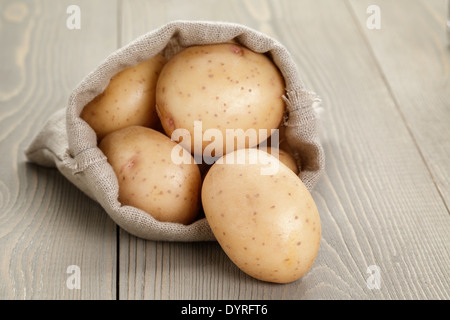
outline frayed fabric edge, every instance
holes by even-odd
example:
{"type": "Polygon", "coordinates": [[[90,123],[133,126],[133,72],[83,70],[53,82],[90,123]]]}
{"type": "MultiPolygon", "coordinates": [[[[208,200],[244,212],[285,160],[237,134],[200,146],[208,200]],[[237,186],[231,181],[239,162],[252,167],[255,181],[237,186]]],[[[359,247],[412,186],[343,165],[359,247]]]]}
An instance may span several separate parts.
{"type": "Polygon", "coordinates": [[[296,90],[290,90],[285,93],[282,97],[286,104],[287,110],[286,114],[283,120],[283,125],[293,127],[302,125],[302,123],[307,122],[312,120],[321,119],[324,112],[324,109],[322,104],[322,100],[315,92],[302,89],[298,89],[296,90]],[[295,118],[295,121],[292,121],[292,118],[295,118]]]}

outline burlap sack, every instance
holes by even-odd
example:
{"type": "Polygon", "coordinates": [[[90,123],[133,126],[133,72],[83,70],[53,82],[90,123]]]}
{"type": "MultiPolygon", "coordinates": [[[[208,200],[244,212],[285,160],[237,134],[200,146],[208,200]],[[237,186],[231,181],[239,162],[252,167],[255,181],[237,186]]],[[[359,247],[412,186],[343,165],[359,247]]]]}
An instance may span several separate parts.
{"type": "Polygon", "coordinates": [[[190,21],[174,21],[143,35],[110,55],[92,72],[85,77],[73,91],[70,97],[68,106],[55,113],[34,139],[26,151],[27,160],[43,166],[55,167],[70,181],[91,198],[100,204],[115,223],[128,232],[138,237],[151,240],[172,241],[209,241],[216,240],[205,218],[201,218],[189,225],[158,222],[149,214],[131,206],[122,206],[118,200],[118,183],[113,170],[98,147],[95,133],[79,116],[84,106],[106,88],[111,77],[123,69],[137,64],[161,52],[168,58],[185,47],[202,44],[222,43],[233,40],[257,52],[267,53],[279,68],[285,79],[287,114],[285,118],[286,138],[297,156],[301,157],[302,169],[300,177],[310,191],[313,188],[324,167],[324,156],[318,132],[318,118],[314,107],[320,102],[316,94],[305,89],[296,66],[291,56],[284,46],[268,36],[242,25],[218,22],[190,21]]]}

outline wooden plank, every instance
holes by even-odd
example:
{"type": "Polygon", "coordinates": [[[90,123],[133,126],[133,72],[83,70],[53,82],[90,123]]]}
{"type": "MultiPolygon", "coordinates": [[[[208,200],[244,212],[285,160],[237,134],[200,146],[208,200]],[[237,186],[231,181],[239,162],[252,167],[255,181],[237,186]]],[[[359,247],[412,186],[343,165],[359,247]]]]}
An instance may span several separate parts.
{"type": "Polygon", "coordinates": [[[448,2],[444,0],[428,1],[419,0],[411,1],[377,1],[380,11],[381,28],[377,30],[371,30],[366,27],[366,19],[369,15],[364,13],[366,9],[373,1],[350,1],[355,16],[361,25],[360,29],[373,49],[373,53],[380,66],[382,75],[387,81],[389,88],[399,110],[406,122],[411,135],[418,146],[421,154],[446,206],[450,208],[450,165],[448,160],[450,156],[450,52],[448,48],[450,44],[446,34],[446,25],[448,10],[448,2]]]}
{"type": "MultiPolygon", "coordinates": [[[[449,298],[449,272],[444,266],[449,263],[448,237],[450,226],[446,209],[422,158],[392,97],[370,48],[355,23],[353,14],[344,10],[345,2],[316,1],[313,9],[301,2],[285,16],[280,32],[285,34],[284,42],[292,49],[308,84],[318,90],[324,101],[324,141],[327,157],[327,172],[314,192],[324,224],[322,248],[314,272],[310,276],[316,278],[316,285],[311,284],[311,294],[317,297],[362,299],[375,298],[398,299],[449,298]],[[381,289],[370,289],[366,282],[370,279],[366,269],[372,265],[380,267],[381,289]],[[310,12],[321,12],[311,16],[310,12]]],[[[389,11],[390,2],[386,2],[384,11],[389,11]]]]}
{"type": "Polygon", "coordinates": [[[285,285],[272,285],[255,280],[240,272],[227,258],[216,243],[170,243],[143,241],[121,231],[120,240],[120,299],[148,298],[153,299],[394,299],[449,298],[449,263],[448,236],[450,229],[447,210],[403,118],[366,40],[362,35],[353,13],[344,1],[323,0],[317,1],[204,1],[196,0],[188,3],[177,1],[133,1],[132,5],[125,1],[121,21],[123,44],[161,24],[174,19],[195,19],[239,22],[269,34],[278,39],[290,50],[308,87],[318,92],[322,98],[325,111],[323,118],[323,141],[327,157],[326,172],[313,192],[322,220],[322,243],[318,258],[309,273],[298,281],[285,285]],[[379,270],[381,288],[376,288],[372,280],[375,274],[379,270]]]}
{"type": "Polygon", "coordinates": [[[40,0],[23,2],[13,1],[0,1],[0,35],[2,45],[0,75],[0,148],[2,152],[0,173],[0,299],[113,299],[116,295],[116,226],[99,205],[91,200],[72,185],[55,169],[44,168],[27,162],[23,152],[48,118],[57,110],[66,106],[72,88],[108,54],[117,47],[116,5],[111,1],[77,1],[81,14],[81,28],[70,30],[65,21],[71,16],[65,11],[73,2],[66,0],[62,1],[40,0]],[[74,286],[78,282],[70,282],[79,276],[80,288],[68,286],[67,281],[74,286]]]}

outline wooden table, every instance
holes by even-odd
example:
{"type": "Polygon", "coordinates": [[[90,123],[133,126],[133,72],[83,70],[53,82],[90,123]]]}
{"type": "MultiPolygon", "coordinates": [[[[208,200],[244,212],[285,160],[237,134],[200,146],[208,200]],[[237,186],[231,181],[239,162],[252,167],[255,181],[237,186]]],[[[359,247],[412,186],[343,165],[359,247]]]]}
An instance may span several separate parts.
{"type": "Polygon", "coordinates": [[[450,51],[446,34],[447,0],[353,0],[347,1],[325,0],[190,0],[138,0],[0,1],[0,160],[0,299],[339,299],[450,299],[450,185],[450,51]],[[326,171],[312,193],[321,215],[322,239],[319,254],[310,272],[298,281],[284,285],[264,283],[249,277],[233,265],[216,242],[182,243],[143,241],[118,228],[101,207],[68,182],[56,169],[43,168],[27,162],[23,152],[49,116],[66,105],[72,89],[109,54],[137,37],[169,21],[177,19],[227,21],[240,23],[269,34],[284,44],[293,55],[307,87],[317,92],[323,101],[322,139],[326,155],[326,171]],[[73,18],[73,3],[80,9],[80,25],[73,18]]]}

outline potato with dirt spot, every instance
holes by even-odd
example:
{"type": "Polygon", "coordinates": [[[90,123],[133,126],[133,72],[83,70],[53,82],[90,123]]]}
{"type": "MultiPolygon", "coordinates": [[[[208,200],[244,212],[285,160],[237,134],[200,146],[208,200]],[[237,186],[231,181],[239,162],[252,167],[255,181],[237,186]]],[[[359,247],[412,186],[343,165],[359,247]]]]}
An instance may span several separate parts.
{"type": "Polygon", "coordinates": [[[157,80],[161,70],[166,62],[165,58],[159,54],[135,66],[125,69],[112,77],[106,89],[85,106],[81,113],[80,117],[88,123],[96,133],[99,140],[107,134],[111,132],[128,126],[135,125],[144,126],[154,128],[160,125],[155,106],[156,102],[155,92],[157,80]]]}
{"type": "Polygon", "coordinates": [[[111,133],[101,140],[99,147],[106,156],[117,177],[119,186],[119,201],[124,205],[129,205],[144,210],[158,220],[164,222],[172,222],[188,224],[194,221],[200,208],[200,200],[201,180],[200,171],[192,156],[184,152],[180,153],[181,163],[177,164],[172,161],[172,152],[178,145],[162,133],[149,128],[138,126],[130,126],[111,133]]]}
{"type": "MultiPolygon", "coordinates": [[[[204,150],[212,141],[204,139],[201,150],[195,150],[193,141],[203,137],[196,137],[194,133],[194,121],[201,121],[203,130],[202,134],[209,129],[217,129],[221,134],[222,141],[213,143],[218,147],[210,154],[214,156],[220,156],[226,152],[226,129],[243,130],[230,140],[236,145],[241,137],[244,141],[247,130],[252,128],[256,132],[254,141],[246,140],[244,147],[252,147],[271,135],[271,129],[277,129],[284,115],[285,105],[282,97],[285,92],[284,81],[280,71],[269,57],[264,54],[254,52],[247,48],[238,44],[228,43],[216,44],[188,47],[171,58],[164,67],[158,80],[156,92],[157,111],[166,134],[170,137],[174,130],[180,128],[187,129],[190,133],[191,141],[182,141],[183,145],[197,155],[204,150]],[[259,137],[259,129],[264,130],[266,137],[259,137]]],[[[229,146],[231,150],[235,150],[234,146],[229,146]]]]}
{"type": "Polygon", "coordinates": [[[263,151],[254,148],[239,150],[226,155],[220,159],[211,167],[204,180],[202,190],[202,203],[206,218],[216,238],[227,255],[242,271],[259,280],[278,283],[287,283],[297,280],[309,271],[318,253],[321,237],[321,225],[319,213],[311,194],[296,174],[274,157],[263,151]],[[279,164],[278,171],[268,175],[263,173],[262,169],[275,163],[279,164]]]}

